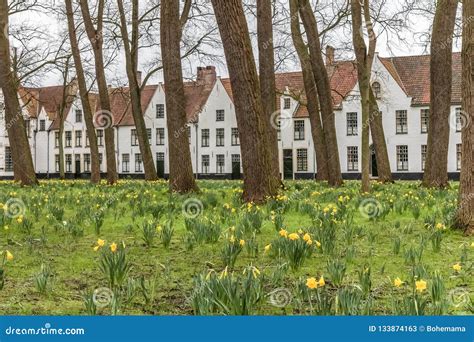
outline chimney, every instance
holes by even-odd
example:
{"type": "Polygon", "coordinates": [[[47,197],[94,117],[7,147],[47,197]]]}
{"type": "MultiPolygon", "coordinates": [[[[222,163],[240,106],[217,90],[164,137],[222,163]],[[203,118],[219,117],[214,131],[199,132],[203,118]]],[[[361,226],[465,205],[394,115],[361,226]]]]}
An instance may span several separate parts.
{"type": "Polygon", "coordinates": [[[334,64],[335,60],[335,48],[329,45],[326,48],[326,66],[330,66],[334,64]]]}
{"type": "Polygon", "coordinates": [[[197,70],[197,84],[199,85],[203,85],[207,87],[212,88],[215,83],[217,79],[216,69],[215,66],[208,66],[204,67],[198,67],[197,70]]]}
{"type": "Polygon", "coordinates": [[[139,87],[141,87],[142,83],[142,73],[141,71],[137,71],[137,82],[139,87]]]}

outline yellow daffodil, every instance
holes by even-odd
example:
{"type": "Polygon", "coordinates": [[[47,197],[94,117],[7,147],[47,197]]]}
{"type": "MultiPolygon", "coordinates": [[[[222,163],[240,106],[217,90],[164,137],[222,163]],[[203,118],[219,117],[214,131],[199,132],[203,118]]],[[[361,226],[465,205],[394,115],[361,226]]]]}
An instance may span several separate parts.
{"type": "Polygon", "coordinates": [[[6,255],[6,260],[8,261],[12,261],[14,258],[13,254],[9,251],[7,249],[5,253],[6,255]]]}
{"type": "Polygon", "coordinates": [[[316,289],[318,285],[318,281],[313,277],[311,277],[307,279],[306,286],[310,289],[316,289]]]}
{"type": "Polygon", "coordinates": [[[325,280],[323,276],[321,276],[320,280],[318,282],[318,286],[321,287],[325,286],[326,282],[325,284],[325,280]]]}
{"type": "Polygon", "coordinates": [[[404,283],[398,276],[394,281],[394,286],[399,287],[404,283]]]}
{"type": "Polygon", "coordinates": [[[313,241],[310,239],[311,240],[307,240],[306,243],[308,245],[312,245],[313,241]]]}
{"type": "Polygon", "coordinates": [[[116,243],[115,242],[110,245],[110,249],[114,254],[117,250],[117,246],[118,247],[116,243]]]}
{"type": "Polygon", "coordinates": [[[294,241],[299,239],[299,235],[296,233],[291,233],[293,234],[289,234],[288,237],[290,240],[294,241]]]}
{"type": "Polygon", "coordinates": [[[321,246],[321,243],[318,241],[315,242],[315,243],[318,248],[322,247],[321,246]]]}
{"type": "Polygon", "coordinates": [[[474,242],[471,243],[471,248],[474,248],[474,242]]]}
{"type": "Polygon", "coordinates": [[[92,249],[96,252],[100,249],[100,246],[96,246],[92,249]]]}
{"type": "Polygon", "coordinates": [[[282,237],[286,237],[288,236],[288,232],[286,230],[282,229],[281,231],[280,229],[279,235],[282,237]]]}
{"type": "Polygon", "coordinates": [[[239,245],[243,247],[245,244],[245,240],[241,239],[239,242],[239,245]]]}
{"type": "Polygon", "coordinates": [[[105,244],[105,240],[101,239],[99,239],[97,240],[97,244],[99,247],[103,247],[105,244]]]}
{"type": "Polygon", "coordinates": [[[415,282],[416,290],[417,291],[421,293],[422,292],[427,289],[427,282],[423,280],[420,280],[415,282]]]}
{"type": "Polygon", "coordinates": [[[309,234],[307,233],[303,236],[303,240],[306,241],[312,240],[311,239],[311,238],[309,234]]]}
{"type": "Polygon", "coordinates": [[[271,246],[273,245],[269,244],[265,246],[264,249],[265,252],[269,252],[271,248],[271,246]]]}
{"type": "Polygon", "coordinates": [[[460,263],[459,262],[455,264],[452,267],[454,271],[459,272],[462,270],[462,267],[460,263]]]}
{"type": "Polygon", "coordinates": [[[235,237],[232,235],[229,240],[231,242],[229,243],[234,243],[235,241],[235,237]]]}
{"type": "Polygon", "coordinates": [[[16,219],[17,223],[21,224],[23,221],[23,216],[21,215],[16,219]]]}

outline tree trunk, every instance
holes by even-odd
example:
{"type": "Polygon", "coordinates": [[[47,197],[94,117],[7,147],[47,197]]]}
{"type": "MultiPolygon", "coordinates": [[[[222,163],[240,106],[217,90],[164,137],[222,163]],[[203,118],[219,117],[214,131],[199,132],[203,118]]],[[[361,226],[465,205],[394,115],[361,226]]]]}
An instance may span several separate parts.
{"type": "Polygon", "coordinates": [[[393,179],[388,154],[383,125],[382,114],[379,109],[377,101],[371,86],[369,90],[370,102],[370,107],[369,111],[370,115],[369,122],[370,120],[370,128],[376,156],[378,176],[379,181],[385,183],[392,183],[393,179]]]}
{"type": "Polygon", "coordinates": [[[268,196],[273,196],[277,194],[279,185],[273,177],[269,177],[272,168],[268,147],[264,137],[267,118],[262,105],[260,87],[247,24],[241,0],[212,0],[213,6],[222,40],[234,96],[235,108],[240,137],[243,168],[244,172],[243,176],[244,182],[243,199],[248,202],[264,202],[268,196]]]}
{"type": "MultiPolygon", "coordinates": [[[[124,45],[127,77],[129,82],[129,88],[131,100],[132,112],[136,129],[140,150],[144,166],[145,178],[148,181],[153,181],[158,179],[149,142],[147,135],[147,130],[142,111],[141,104],[141,91],[137,76],[138,75],[136,61],[138,52],[136,46],[138,46],[138,35],[133,35],[131,43],[128,36],[127,21],[125,15],[124,8],[122,0],[117,0],[118,7],[120,18],[120,26],[122,38],[124,45]]],[[[138,20],[136,16],[132,16],[132,32],[136,31],[138,27],[138,20]]],[[[132,6],[138,10],[138,0],[132,0],[132,6]]]]}
{"type": "Polygon", "coordinates": [[[313,75],[315,81],[318,94],[324,133],[327,148],[329,183],[332,186],[339,186],[343,183],[340,165],[336,131],[335,124],[335,115],[333,109],[332,95],[328,73],[323,59],[318,28],[314,13],[308,0],[299,0],[299,10],[306,32],[313,75]]]}
{"type": "Polygon", "coordinates": [[[436,11],[433,24],[433,29],[431,43],[430,80],[431,84],[430,99],[430,114],[429,118],[427,152],[423,185],[427,187],[434,187],[443,188],[448,186],[448,176],[447,172],[448,158],[449,136],[450,129],[449,122],[451,106],[452,90],[452,47],[454,30],[458,0],[439,0],[436,7],[436,11]]]}
{"type": "Polygon", "coordinates": [[[273,37],[272,8],[272,0],[257,0],[257,27],[259,58],[259,76],[262,104],[266,118],[265,124],[265,136],[268,140],[268,147],[270,156],[271,174],[274,177],[280,182],[281,178],[280,173],[277,130],[272,124],[272,116],[276,111],[276,89],[274,52],[273,37]]]}
{"type": "Polygon", "coordinates": [[[58,145],[59,161],[59,179],[64,180],[65,178],[65,165],[64,158],[65,160],[64,149],[64,143],[63,139],[64,135],[64,117],[61,108],[58,108],[57,115],[58,115],[59,123],[59,131],[58,129],[59,137],[58,145]]]}
{"type": "Polygon", "coordinates": [[[116,158],[115,151],[114,117],[111,112],[111,108],[108,88],[105,73],[103,50],[103,22],[104,0],[99,0],[97,19],[97,28],[95,30],[91,17],[87,0],[80,0],[81,9],[87,34],[93,50],[95,63],[96,76],[99,93],[100,109],[94,116],[94,121],[97,126],[104,129],[105,135],[106,153],[107,175],[107,180],[109,184],[114,184],[118,179],[116,158]]]}
{"type": "Polygon", "coordinates": [[[16,181],[19,181],[21,185],[34,185],[38,184],[35,172],[30,148],[24,122],[23,116],[18,97],[18,83],[12,70],[10,55],[10,46],[8,38],[4,33],[8,30],[8,0],[0,0],[0,86],[3,93],[5,105],[5,116],[6,124],[12,156],[14,176],[16,181]]]}
{"type": "Polygon", "coordinates": [[[183,81],[180,48],[181,32],[180,28],[179,0],[163,0],[161,4],[161,14],[160,31],[162,55],[164,74],[164,79],[166,86],[166,99],[169,152],[170,171],[169,180],[170,190],[176,192],[185,193],[197,190],[197,186],[194,179],[188,134],[187,133],[187,118],[184,104],[186,103],[183,81]]]}
{"type": "Polygon", "coordinates": [[[306,105],[308,110],[311,127],[311,132],[315,149],[316,155],[317,174],[315,179],[322,181],[329,181],[328,166],[327,147],[325,142],[323,128],[319,111],[318,95],[314,78],[309,54],[306,45],[303,40],[300,25],[300,19],[298,11],[298,0],[290,0],[290,7],[291,29],[293,42],[301,64],[305,91],[307,101],[306,105]]]}
{"type": "MultiPolygon", "coordinates": [[[[76,71],[76,75],[78,84],[82,107],[83,107],[84,119],[86,126],[90,149],[91,161],[91,183],[100,183],[100,167],[98,146],[95,128],[93,121],[93,116],[91,106],[89,100],[89,95],[86,82],[76,34],[76,29],[74,21],[74,15],[72,5],[72,0],[65,0],[66,6],[66,11],[68,23],[68,29],[71,47],[76,71]]],[[[60,137],[60,144],[62,141],[62,137],[60,137]]]]}
{"type": "Polygon", "coordinates": [[[474,1],[463,1],[463,36],[462,59],[462,112],[464,124],[462,131],[462,158],[460,186],[457,215],[456,220],[456,226],[470,235],[474,234],[474,81],[474,24],[472,19],[474,16],[474,1]]]}

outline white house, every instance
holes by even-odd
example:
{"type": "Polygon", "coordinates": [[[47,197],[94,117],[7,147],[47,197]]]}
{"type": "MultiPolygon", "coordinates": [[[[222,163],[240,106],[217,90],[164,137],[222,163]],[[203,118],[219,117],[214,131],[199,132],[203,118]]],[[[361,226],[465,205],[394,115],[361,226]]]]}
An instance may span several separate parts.
{"type": "MultiPolygon", "coordinates": [[[[188,134],[190,138],[190,147],[193,169],[198,178],[240,178],[242,170],[240,158],[240,145],[230,80],[217,77],[215,67],[199,67],[195,82],[185,82],[186,110],[188,125],[177,132],[167,132],[166,89],[164,84],[146,86],[142,93],[142,108],[150,144],[159,176],[166,177],[169,173],[168,134],[188,134]]],[[[429,109],[429,56],[417,56],[382,58],[377,55],[374,61],[371,81],[381,112],[392,172],[396,179],[418,179],[422,177],[426,151],[427,129],[429,109]]],[[[281,175],[286,179],[315,177],[316,161],[308,112],[304,104],[304,88],[301,71],[277,74],[277,122],[273,124],[278,131],[281,175]]],[[[334,49],[328,49],[326,62],[331,83],[340,161],[344,178],[353,179],[360,177],[361,164],[360,151],[362,120],[356,67],[353,61],[334,61],[334,49]]],[[[63,86],[39,88],[22,88],[19,94],[28,128],[33,158],[39,177],[56,177],[59,171],[59,129],[58,106],[62,98],[63,86]]],[[[128,88],[110,88],[110,94],[112,118],[116,140],[117,169],[121,177],[143,177],[143,166],[131,110],[128,88]]],[[[90,158],[81,102],[77,95],[68,102],[65,109],[64,136],[65,171],[70,178],[88,177],[90,170],[90,158]]],[[[448,170],[451,178],[458,178],[460,169],[460,129],[462,125],[461,98],[461,62],[459,52],[453,55],[453,90],[451,128],[448,162],[448,170]]],[[[12,178],[11,156],[4,127],[5,122],[0,120],[0,178],[12,178]]],[[[103,130],[98,129],[97,133],[101,158],[101,171],[106,173],[105,156],[105,139],[103,130]]],[[[96,94],[91,94],[90,100],[95,113],[100,113],[96,94]]],[[[377,176],[376,160],[373,156],[371,168],[373,177],[377,176]]],[[[3,113],[0,96],[0,118],[3,113]]]]}

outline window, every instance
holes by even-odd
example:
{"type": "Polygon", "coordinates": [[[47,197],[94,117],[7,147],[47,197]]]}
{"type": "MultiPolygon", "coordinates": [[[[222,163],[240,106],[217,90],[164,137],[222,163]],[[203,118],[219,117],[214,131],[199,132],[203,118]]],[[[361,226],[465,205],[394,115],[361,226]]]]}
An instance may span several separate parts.
{"type": "Polygon", "coordinates": [[[57,153],[55,156],[55,170],[56,172],[60,172],[60,157],[57,153]]]}
{"type": "Polygon", "coordinates": [[[30,137],[31,129],[31,123],[29,119],[27,119],[23,122],[25,122],[25,129],[28,137],[30,137]]]}
{"type": "Polygon", "coordinates": [[[59,132],[55,132],[54,135],[55,141],[54,145],[55,143],[55,148],[58,148],[59,146],[60,138],[60,134],[59,132]]]}
{"type": "Polygon", "coordinates": [[[302,120],[296,120],[294,123],[294,140],[304,140],[305,138],[304,126],[304,121],[302,120]]]}
{"type": "Polygon", "coordinates": [[[396,112],[396,133],[399,134],[406,134],[408,133],[407,120],[407,111],[405,110],[399,110],[397,111],[396,112]]]}
{"type": "Polygon", "coordinates": [[[188,141],[190,145],[191,143],[191,127],[189,126],[185,127],[187,128],[188,141]]]}
{"type": "Polygon", "coordinates": [[[4,103],[0,101],[0,120],[3,120],[4,118],[4,113],[5,107],[4,103]]]}
{"type": "Polygon", "coordinates": [[[408,171],[408,146],[406,145],[400,145],[396,147],[397,153],[397,170],[400,171],[408,171]]]}
{"type": "Polygon", "coordinates": [[[46,121],[44,120],[40,120],[39,125],[39,129],[40,131],[44,131],[46,130],[45,126],[46,128],[46,121]]]}
{"type": "Polygon", "coordinates": [[[156,131],[156,145],[165,145],[165,129],[163,128],[157,128],[156,131]]]}
{"type": "Polygon", "coordinates": [[[428,131],[429,118],[429,114],[430,110],[428,109],[422,109],[420,113],[421,121],[421,133],[427,133],[428,131]]]}
{"type": "Polygon", "coordinates": [[[216,156],[216,173],[219,174],[223,174],[225,171],[225,156],[221,154],[217,155],[216,156]]]}
{"type": "Polygon", "coordinates": [[[161,152],[158,152],[157,155],[157,161],[161,161],[164,162],[165,160],[165,153],[161,152]]]}
{"type": "Polygon", "coordinates": [[[142,159],[141,154],[135,154],[135,172],[142,172],[142,159]]]}
{"type": "Polygon", "coordinates": [[[89,147],[89,139],[88,132],[86,129],[85,134],[85,146],[88,147],[89,147]]]}
{"type": "Polygon", "coordinates": [[[358,116],[357,112],[349,112],[351,113],[347,113],[347,135],[350,136],[357,136],[358,134],[358,116]]]}
{"type": "Polygon", "coordinates": [[[13,161],[12,157],[11,148],[8,146],[6,146],[5,149],[5,171],[8,172],[12,172],[13,170],[13,161]]]}
{"type": "Polygon", "coordinates": [[[81,147],[82,145],[82,131],[75,131],[75,146],[77,147],[81,147]]]}
{"type": "Polygon", "coordinates": [[[297,171],[301,172],[302,171],[307,171],[308,169],[307,150],[308,149],[297,149],[297,171]]]}
{"type": "Polygon", "coordinates": [[[423,172],[425,169],[426,160],[427,150],[427,145],[421,145],[421,161],[422,165],[421,165],[423,172]]]}
{"type": "Polygon", "coordinates": [[[347,149],[347,170],[350,171],[358,171],[358,146],[348,146],[347,149]]]}
{"type": "Polygon", "coordinates": [[[163,104],[157,104],[156,107],[156,118],[164,118],[165,114],[165,105],[163,104]]]}
{"type": "Polygon", "coordinates": [[[104,132],[103,130],[97,130],[97,142],[98,146],[103,146],[103,142],[104,132]]]}
{"type": "Polygon", "coordinates": [[[224,128],[217,128],[216,131],[216,146],[224,146],[225,133],[224,128]]]}
{"type": "Polygon", "coordinates": [[[232,146],[236,146],[240,145],[239,133],[238,128],[232,128],[231,131],[231,142],[232,146]]]}
{"type": "Polygon", "coordinates": [[[138,146],[138,137],[136,129],[132,129],[131,132],[131,146],[138,146]]]}
{"type": "Polygon", "coordinates": [[[456,132],[461,132],[463,127],[463,121],[462,123],[463,118],[462,115],[462,111],[460,107],[459,107],[455,109],[456,128],[456,132]]]}
{"type": "Polygon", "coordinates": [[[122,172],[126,173],[130,172],[130,155],[128,154],[122,154],[122,172]]]}
{"type": "Polygon", "coordinates": [[[82,121],[82,110],[79,110],[79,109],[75,111],[75,115],[76,123],[81,123],[82,121]]]}
{"type": "Polygon", "coordinates": [[[284,98],[284,107],[282,108],[286,109],[290,109],[291,107],[291,98],[284,98]]]}
{"type": "Polygon", "coordinates": [[[65,170],[67,173],[71,173],[72,171],[72,155],[70,154],[66,154],[65,157],[65,170]]]}
{"type": "Polygon", "coordinates": [[[277,140],[280,141],[281,141],[281,118],[278,118],[277,125],[277,140]]]}
{"type": "Polygon", "coordinates": [[[240,154],[232,154],[231,157],[232,163],[240,163],[240,154]]]}
{"type": "Polygon", "coordinates": [[[202,155],[202,172],[203,174],[207,174],[209,173],[210,161],[209,155],[202,155]]]}
{"type": "Polygon", "coordinates": [[[89,154],[85,154],[83,155],[84,163],[84,172],[90,172],[91,168],[91,155],[89,154]]]}
{"type": "Polygon", "coordinates": [[[373,82],[372,84],[372,88],[374,95],[376,99],[380,99],[381,97],[381,86],[379,82],[373,82]]]}
{"type": "Polygon", "coordinates": [[[146,130],[148,141],[151,146],[152,143],[152,132],[151,128],[147,128],[146,130]]]}
{"type": "Polygon", "coordinates": [[[72,131],[66,131],[65,134],[65,147],[69,148],[70,147],[72,146],[72,131]]]}
{"type": "Polygon", "coordinates": [[[224,121],[225,113],[225,111],[223,110],[216,110],[216,121],[224,121]]]}
{"type": "Polygon", "coordinates": [[[201,143],[202,147],[209,147],[209,142],[210,130],[208,129],[202,129],[201,132],[201,143]]]}
{"type": "Polygon", "coordinates": [[[457,144],[456,147],[456,160],[457,170],[461,170],[462,156],[462,144],[457,144]]]}

